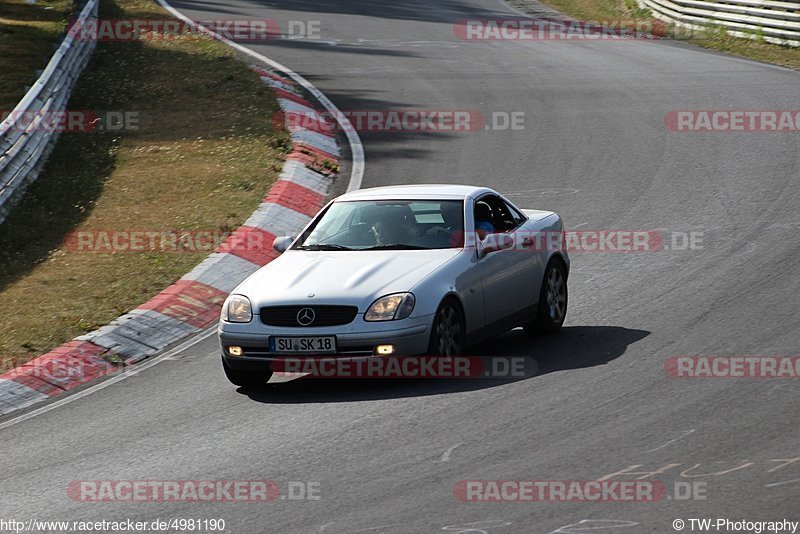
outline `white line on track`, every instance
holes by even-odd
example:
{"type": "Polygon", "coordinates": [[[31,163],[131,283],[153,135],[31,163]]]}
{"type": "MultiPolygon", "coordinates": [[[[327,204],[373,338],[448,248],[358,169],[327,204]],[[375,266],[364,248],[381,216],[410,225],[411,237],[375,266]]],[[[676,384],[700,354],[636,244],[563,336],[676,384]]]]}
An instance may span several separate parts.
{"type": "Polygon", "coordinates": [[[189,348],[211,336],[216,332],[217,325],[203,331],[199,334],[162,354],[139,364],[126,368],[110,378],[78,392],[26,413],[0,423],[1,430],[47,412],[61,406],[75,401],[139,373],[157,364],[171,359],[171,357],[189,348]]]}

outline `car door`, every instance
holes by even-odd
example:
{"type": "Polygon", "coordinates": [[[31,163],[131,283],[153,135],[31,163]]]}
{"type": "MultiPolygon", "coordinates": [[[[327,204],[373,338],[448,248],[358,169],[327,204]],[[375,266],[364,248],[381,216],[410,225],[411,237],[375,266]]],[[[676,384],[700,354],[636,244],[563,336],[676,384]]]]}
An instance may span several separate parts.
{"type": "Polygon", "coordinates": [[[536,280],[532,277],[532,267],[536,262],[536,254],[522,244],[526,237],[523,229],[526,218],[497,195],[487,194],[475,200],[473,217],[477,229],[481,224],[479,212],[485,213],[488,206],[491,216],[490,222],[494,239],[505,239],[512,243],[510,248],[489,253],[478,260],[478,267],[481,277],[484,299],[485,321],[487,326],[531,310],[534,300],[536,280]]]}

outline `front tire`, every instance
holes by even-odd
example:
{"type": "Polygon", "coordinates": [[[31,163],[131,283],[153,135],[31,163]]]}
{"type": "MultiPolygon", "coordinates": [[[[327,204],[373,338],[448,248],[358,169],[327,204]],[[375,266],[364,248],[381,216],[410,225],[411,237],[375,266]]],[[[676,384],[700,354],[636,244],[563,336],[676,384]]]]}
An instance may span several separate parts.
{"type": "Polygon", "coordinates": [[[562,326],[566,317],[568,301],[567,276],[564,264],[559,259],[552,259],[548,264],[543,278],[535,320],[524,325],[524,330],[530,334],[557,332],[562,326]]]}
{"type": "Polygon", "coordinates": [[[272,371],[260,371],[233,369],[223,359],[222,363],[225,374],[228,380],[233,384],[240,387],[251,388],[263,387],[273,374],[272,371]]]}
{"type": "Polygon", "coordinates": [[[437,356],[453,357],[462,355],[464,346],[465,332],[463,314],[460,308],[453,299],[446,299],[439,307],[434,317],[429,346],[430,355],[437,356]]]}

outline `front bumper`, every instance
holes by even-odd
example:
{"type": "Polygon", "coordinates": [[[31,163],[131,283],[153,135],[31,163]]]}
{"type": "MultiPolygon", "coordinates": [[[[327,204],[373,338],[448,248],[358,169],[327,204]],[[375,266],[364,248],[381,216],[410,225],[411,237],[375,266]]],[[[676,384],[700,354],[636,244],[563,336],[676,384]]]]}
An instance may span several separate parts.
{"type": "Polygon", "coordinates": [[[427,353],[433,316],[425,316],[401,320],[392,325],[388,321],[384,323],[366,323],[360,314],[351,324],[337,327],[313,328],[279,328],[263,325],[254,317],[254,323],[243,324],[219,323],[218,334],[222,356],[226,363],[233,369],[259,369],[273,361],[292,356],[323,356],[329,358],[358,359],[376,357],[375,349],[378,345],[390,344],[395,346],[394,356],[422,355],[427,353]],[[269,348],[269,340],[270,336],[336,336],[337,350],[335,354],[316,355],[308,354],[272,353],[269,348]],[[231,346],[243,347],[243,356],[231,356],[226,349],[231,346]]]}

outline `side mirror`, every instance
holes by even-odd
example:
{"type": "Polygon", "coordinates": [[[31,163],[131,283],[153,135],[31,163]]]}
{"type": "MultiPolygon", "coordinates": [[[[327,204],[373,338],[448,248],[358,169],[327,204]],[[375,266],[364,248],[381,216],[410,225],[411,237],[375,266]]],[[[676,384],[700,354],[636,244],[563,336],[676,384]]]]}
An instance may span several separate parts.
{"type": "Polygon", "coordinates": [[[294,237],[290,236],[279,236],[274,239],[273,243],[273,247],[277,252],[282,253],[286,251],[292,243],[294,241],[294,237]]]}
{"type": "Polygon", "coordinates": [[[482,258],[490,253],[510,249],[514,246],[514,239],[511,235],[500,233],[495,233],[491,234],[488,234],[480,243],[478,250],[479,258],[482,258]]]}

